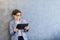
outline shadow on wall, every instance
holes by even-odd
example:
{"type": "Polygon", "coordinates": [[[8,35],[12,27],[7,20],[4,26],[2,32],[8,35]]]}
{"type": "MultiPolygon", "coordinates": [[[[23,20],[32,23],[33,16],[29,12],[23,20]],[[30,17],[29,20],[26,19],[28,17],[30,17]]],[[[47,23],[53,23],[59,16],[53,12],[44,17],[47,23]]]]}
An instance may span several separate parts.
{"type": "Polygon", "coordinates": [[[60,32],[57,32],[54,37],[54,40],[60,40],[60,32]]]}
{"type": "Polygon", "coordinates": [[[8,23],[8,36],[9,36],[8,40],[11,40],[10,31],[9,33],[10,29],[9,31],[10,28],[9,23],[10,25],[10,20],[8,23]]]}

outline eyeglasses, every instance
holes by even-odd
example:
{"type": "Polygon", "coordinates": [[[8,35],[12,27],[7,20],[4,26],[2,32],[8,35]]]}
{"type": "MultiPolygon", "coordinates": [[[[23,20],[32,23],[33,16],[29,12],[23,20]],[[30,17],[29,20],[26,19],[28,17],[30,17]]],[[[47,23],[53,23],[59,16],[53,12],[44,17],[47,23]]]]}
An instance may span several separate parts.
{"type": "Polygon", "coordinates": [[[19,16],[21,15],[17,15],[15,16],[19,16]]]}

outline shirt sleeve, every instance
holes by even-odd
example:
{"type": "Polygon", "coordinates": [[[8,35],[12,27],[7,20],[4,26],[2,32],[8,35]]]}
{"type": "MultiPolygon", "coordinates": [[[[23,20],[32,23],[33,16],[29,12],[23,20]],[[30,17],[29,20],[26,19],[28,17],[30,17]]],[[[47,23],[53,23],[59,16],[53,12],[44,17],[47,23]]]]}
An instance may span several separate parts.
{"type": "MultiPolygon", "coordinates": [[[[25,20],[23,20],[23,23],[29,23],[25,20]]],[[[29,31],[24,29],[24,32],[28,32],[29,31]]]]}
{"type": "Polygon", "coordinates": [[[13,22],[10,22],[10,35],[14,35],[13,28],[13,22]]]}

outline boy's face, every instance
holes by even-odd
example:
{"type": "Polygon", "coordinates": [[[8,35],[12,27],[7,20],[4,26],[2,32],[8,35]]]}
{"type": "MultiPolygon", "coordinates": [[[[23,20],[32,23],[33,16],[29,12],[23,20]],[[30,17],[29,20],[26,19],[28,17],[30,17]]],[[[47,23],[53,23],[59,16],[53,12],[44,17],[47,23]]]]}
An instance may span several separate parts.
{"type": "Polygon", "coordinates": [[[21,13],[17,13],[16,15],[13,15],[14,19],[18,19],[16,20],[20,19],[21,13]]]}

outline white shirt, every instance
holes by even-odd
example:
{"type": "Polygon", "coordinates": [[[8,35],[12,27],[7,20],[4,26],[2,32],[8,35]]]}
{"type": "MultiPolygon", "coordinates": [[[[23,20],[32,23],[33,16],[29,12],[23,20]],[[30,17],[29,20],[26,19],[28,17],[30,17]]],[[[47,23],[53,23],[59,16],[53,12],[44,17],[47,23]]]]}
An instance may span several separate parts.
{"type": "MultiPolygon", "coordinates": [[[[22,36],[22,30],[18,30],[18,36],[22,36]]],[[[20,20],[19,22],[16,21],[17,24],[20,24],[20,20]]]]}

